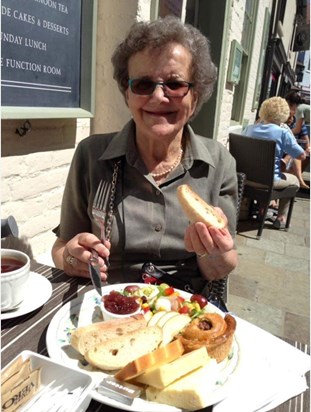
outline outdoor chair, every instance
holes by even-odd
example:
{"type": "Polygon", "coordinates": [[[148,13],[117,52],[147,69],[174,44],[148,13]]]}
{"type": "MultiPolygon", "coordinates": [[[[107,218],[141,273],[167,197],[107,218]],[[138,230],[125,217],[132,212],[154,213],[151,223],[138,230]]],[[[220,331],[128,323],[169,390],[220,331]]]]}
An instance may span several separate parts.
{"type": "Polygon", "coordinates": [[[294,203],[298,187],[293,185],[283,189],[273,189],[274,177],[275,153],[276,142],[262,138],[248,137],[239,134],[229,133],[229,151],[235,159],[237,171],[245,174],[246,178],[244,188],[244,196],[252,201],[256,200],[259,205],[259,215],[258,213],[259,226],[257,234],[257,240],[261,237],[267,213],[271,200],[289,198],[290,202],[285,227],[286,231],[289,227],[294,203]]]}

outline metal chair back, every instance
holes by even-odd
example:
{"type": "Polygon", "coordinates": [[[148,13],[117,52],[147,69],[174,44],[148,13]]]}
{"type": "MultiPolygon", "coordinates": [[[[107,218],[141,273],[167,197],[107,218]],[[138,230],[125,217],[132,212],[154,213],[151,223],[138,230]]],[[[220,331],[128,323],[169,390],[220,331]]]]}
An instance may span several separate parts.
{"type": "Polygon", "coordinates": [[[289,228],[294,201],[298,188],[299,187],[291,185],[283,189],[273,189],[274,182],[275,154],[276,142],[262,138],[244,136],[230,132],[229,137],[229,150],[236,161],[237,172],[244,173],[246,177],[244,188],[244,196],[252,200],[257,200],[262,211],[260,215],[258,232],[257,233],[257,239],[260,239],[264,227],[265,219],[271,200],[275,200],[285,198],[291,198],[285,228],[289,228]]]}

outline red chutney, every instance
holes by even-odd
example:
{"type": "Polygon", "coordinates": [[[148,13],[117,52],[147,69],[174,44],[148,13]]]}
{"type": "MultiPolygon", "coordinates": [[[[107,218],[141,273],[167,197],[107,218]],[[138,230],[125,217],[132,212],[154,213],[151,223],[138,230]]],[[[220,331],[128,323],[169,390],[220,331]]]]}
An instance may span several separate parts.
{"type": "Polygon", "coordinates": [[[129,296],[125,296],[116,291],[112,291],[107,295],[102,298],[105,309],[110,312],[117,314],[130,314],[134,312],[139,309],[140,305],[137,301],[137,297],[129,296]]]}

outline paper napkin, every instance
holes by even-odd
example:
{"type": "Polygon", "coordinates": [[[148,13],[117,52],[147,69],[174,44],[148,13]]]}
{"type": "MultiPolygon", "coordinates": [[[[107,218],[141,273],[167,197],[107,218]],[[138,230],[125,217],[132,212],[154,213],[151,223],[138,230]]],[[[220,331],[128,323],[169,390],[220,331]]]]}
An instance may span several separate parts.
{"type": "Polygon", "coordinates": [[[234,411],[245,412],[263,412],[268,411],[281,404],[291,398],[305,391],[307,388],[305,373],[310,370],[310,356],[282,340],[242,319],[236,317],[237,321],[237,329],[236,334],[239,347],[239,360],[238,365],[228,382],[229,389],[227,397],[213,407],[213,412],[230,412],[234,411]]]}

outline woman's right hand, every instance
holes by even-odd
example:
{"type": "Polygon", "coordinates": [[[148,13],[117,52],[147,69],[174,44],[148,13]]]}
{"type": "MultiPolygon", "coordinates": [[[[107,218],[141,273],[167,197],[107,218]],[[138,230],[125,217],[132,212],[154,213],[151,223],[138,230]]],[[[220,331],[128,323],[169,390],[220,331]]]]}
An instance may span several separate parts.
{"type": "Polygon", "coordinates": [[[91,249],[95,249],[98,253],[99,257],[99,262],[101,273],[101,277],[104,282],[107,278],[107,267],[103,259],[108,257],[110,253],[110,242],[107,241],[103,244],[93,233],[84,232],[77,235],[67,242],[59,238],[56,241],[53,247],[52,254],[57,267],[62,269],[70,276],[78,276],[88,278],[90,277],[88,265],[92,255],[91,253],[91,249]]]}

